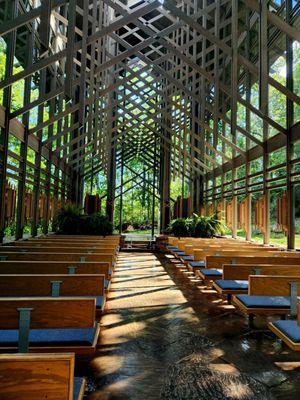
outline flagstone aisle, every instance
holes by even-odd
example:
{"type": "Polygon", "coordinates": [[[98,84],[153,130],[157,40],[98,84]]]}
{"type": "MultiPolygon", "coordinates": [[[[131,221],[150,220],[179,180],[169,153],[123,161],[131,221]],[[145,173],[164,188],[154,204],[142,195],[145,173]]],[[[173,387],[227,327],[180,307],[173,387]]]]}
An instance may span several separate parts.
{"type": "Polygon", "coordinates": [[[89,395],[88,400],[158,400],[163,382],[169,365],[193,353],[201,353],[201,339],[207,339],[213,343],[211,363],[218,370],[238,373],[242,372],[262,383],[274,394],[274,398],[287,400],[299,398],[300,389],[300,372],[283,372],[274,365],[274,359],[278,360],[277,350],[274,346],[274,339],[266,332],[249,332],[245,319],[235,312],[209,290],[203,290],[199,283],[191,282],[191,278],[178,270],[174,263],[169,263],[165,256],[156,257],[153,253],[131,253],[120,253],[107,302],[106,312],[101,321],[102,329],[99,347],[92,365],[95,381],[95,392],[89,395]]]}

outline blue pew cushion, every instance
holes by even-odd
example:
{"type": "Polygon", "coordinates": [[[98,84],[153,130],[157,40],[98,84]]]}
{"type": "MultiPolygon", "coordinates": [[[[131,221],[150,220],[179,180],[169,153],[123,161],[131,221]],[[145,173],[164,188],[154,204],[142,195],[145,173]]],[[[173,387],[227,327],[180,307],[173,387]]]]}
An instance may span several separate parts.
{"type": "Polygon", "coordinates": [[[200,269],[201,274],[207,277],[215,276],[222,277],[222,271],[223,273],[222,269],[200,269]]]}
{"type": "Polygon", "coordinates": [[[275,308],[273,309],[280,308],[290,308],[290,297],[286,296],[271,296],[249,295],[236,295],[237,299],[241,302],[248,308],[275,308]]]}
{"type": "Polygon", "coordinates": [[[179,250],[177,246],[172,246],[170,245],[166,247],[170,250],[179,250]]]}
{"type": "MultiPolygon", "coordinates": [[[[51,345],[84,346],[90,346],[93,344],[96,332],[96,328],[67,328],[63,329],[34,329],[30,330],[29,340],[30,346],[47,346],[51,345]]],[[[13,346],[13,347],[18,345],[19,331],[17,330],[0,330],[0,346],[13,346]]]]}
{"type": "Polygon", "coordinates": [[[204,267],[205,265],[205,261],[192,261],[188,263],[190,264],[189,265],[194,268],[204,267]]]}
{"type": "Polygon", "coordinates": [[[215,282],[221,289],[226,290],[247,290],[248,288],[248,280],[218,280],[215,282]]]}
{"type": "Polygon", "coordinates": [[[105,289],[108,289],[109,288],[110,280],[105,279],[104,286],[105,289]]]}
{"type": "Polygon", "coordinates": [[[180,257],[183,259],[181,260],[188,261],[193,261],[194,260],[193,256],[187,255],[180,257]]]}
{"type": "Polygon", "coordinates": [[[300,326],[298,325],[296,320],[280,320],[272,323],[272,324],[294,343],[300,343],[300,326]]]}
{"type": "Polygon", "coordinates": [[[73,400],[78,400],[78,399],[80,392],[81,387],[83,383],[84,379],[79,377],[74,377],[73,394],[73,400]]]}

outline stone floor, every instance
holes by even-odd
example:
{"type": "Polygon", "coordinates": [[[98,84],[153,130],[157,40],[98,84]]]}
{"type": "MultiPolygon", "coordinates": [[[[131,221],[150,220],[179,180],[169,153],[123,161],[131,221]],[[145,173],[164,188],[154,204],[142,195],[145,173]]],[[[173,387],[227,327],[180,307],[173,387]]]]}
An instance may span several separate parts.
{"type": "Polygon", "coordinates": [[[101,320],[102,330],[99,348],[91,365],[92,369],[89,387],[92,392],[88,396],[88,400],[158,400],[167,374],[169,366],[191,355],[201,355],[202,344],[207,341],[210,347],[208,363],[209,367],[226,373],[245,374],[264,386],[274,399],[294,400],[300,398],[300,368],[288,372],[279,368],[273,362],[300,361],[300,356],[279,345],[265,327],[264,321],[258,321],[260,328],[252,332],[248,329],[246,319],[223,301],[211,290],[206,289],[171,258],[150,253],[120,253],[107,302],[106,313],[101,320]]]}

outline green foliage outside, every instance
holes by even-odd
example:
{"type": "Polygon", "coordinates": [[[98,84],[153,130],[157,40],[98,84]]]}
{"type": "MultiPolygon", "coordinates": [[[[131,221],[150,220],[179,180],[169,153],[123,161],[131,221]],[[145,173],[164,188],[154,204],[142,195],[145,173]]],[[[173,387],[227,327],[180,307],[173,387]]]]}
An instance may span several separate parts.
{"type": "MultiPolygon", "coordinates": [[[[126,224],[137,224],[142,227],[151,224],[152,214],[152,192],[151,183],[153,179],[153,170],[146,170],[142,155],[127,163],[129,168],[124,170],[123,201],[123,209],[122,222],[126,224]],[[142,177],[137,179],[138,186],[134,187],[129,181],[133,176],[133,171],[140,173],[142,177]]],[[[286,97],[269,84],[269,116],[282,126],[286,128],[286,97]]],[[[276,198],[283,189],[273,189],[271,197],[271,243],[287,243],[284,234],[276,231],[276,198]]],[[[300,43],[293,42],[293,91],[300,97],[300,43]]],[[[281,84],[286,86],[286,64],[285,55],[281,55],[270,67],[270,76],[281,84]]],[[[12,111],[18,109],[23,106],[24,96],[24,80],[21,80],[12,85],[12,111]]],[[[174,201],[180,194],[188,195],[187,183],[180,178],[176,178],[171,184],[171,197],[174,201]]],[[[106,180],[104,175],[100,173],[95,175],[91,191],[104,195],[106,191],[106,180]]],[[[262,141],[262,120],[252,113],[250,117],[251,123],[251,134],[262,141]]],[[[270,154],[269,159],[269,166],[275,166],[286,162],[286,152],[284,148],[270,154]]],[[[300,191],[296,189],[296,247],[300,247],[300,191]]],[[[0,80],[4,79],[5,75],[6,51],[6,42],[0,38],[0,80]]],[[[10,134],[9,139],[9,150],[20,157],[20,141],[10,134]]],[[[258,84],[254,83],[251,89],[251,104],[257,108],[259,104],[259,89],[258,84]]],[[[237,119],[238,125],[245,128],[245,107],[239,103],[237,119]]],[[[262,170],[262,158],[251,161],[251,174],[262,170]]],[[[287,169],[283,167],[270,173],[270,179],[280,177],[284,178],[287,169]]],[[[244,135],[237,133],[236,143],[242,150],[246,150],[246,141],[244,135]]],[[[233,150],[229,145],[225,144],[223,149],[220,141],[217,148],[226,154],[230,159],[233,155],[233,150]]],[[[35,126],[37,122],[37,109],[30,110],[30,127],[35,126]]],[[[116,227],[120,222],[120,201],[118,196],[115,207],[116,227]]],[[[39,96],[39,90],[33,80],[31,94],[31,102],[39,96]]],[[[13,236],[15,232],[15,223],[13,222],[6,227],[5,236],[13,236]]],[[[294,122],[300,121],[300,106],[294,103],[294,122]]],[[[27,157],[27,161],[34,164],[35,152],[29,148],[27,157]]],[[[294,144],[294,158],[300,157],[300,141],[294,144]]],[[[9,155],[8,164],[18,168],[19,160],[9,155]]],[[[20,72],[23,68],[16,58],[14,64],[14,73],[20,72]]],[[[237,169],[237,178],[245,178],[245,167],[237,169]]],[[[262,175],[251,179],[251,183],[262,184],[262,175]]],[[[225,136],[231,141],[230,125],[226,124],[225,136]]],[[[253,239],[261,240],[262,236],[260,232],[253,230],[253,239]]],[[[218,163],[222,163],[222,157],[213,153],[209,153],[218,163]]],[[[158,220],[158,202],[156,198],[155,205],[155,224],[158,220]]],[[[48,105],[44,107],[44,121],[49,118],[48,105]]],[[[206,139],[208,143],[213,144],[213,135],[208,133],[206,139]]],[[[277,133],[273,128],[269,127],[269,138],[277,133]]],[[[17,186],[17,181],[10,177],[8,179],[11,184],[17,186]]],[[[0,90],[0,104],[3,104],[3,90],[0,90]]],[[[42,159],[42,172],[46,169],[45,159],[42,159]]],[[[116,187],[120,185],[121,180],[118,172],[116,187]]],[[[24,232],[29,233],[30,225],[26,224],[24,232]]],[[[253,200],[262,194],[258,192],[253,195],[253,200]]],[[[57,130],[57,124],[53,124],[54,135],[57,130]]],[[[28,165],[28,172],[32,174],[34,170],[28,165]]],[[[214,168],[213,164],[208,161],[208,166],[214,168]]],[[[255,146],[254,142],[250,141],[250,147],[255,146]]],[[[87,182],[87,189],[89,193],[89,182],[87,182]]],[[[45,130],[43,137],[48,135],[45,130]]],[[[230,173],[228,173],[228,181],[230,178],[230,173]]],[[[241,96],[246,96],[241,91],[241,96]]],[[[242,230],[238,235],[243,235],[242,230]]],[[[209,121],[210,127],[213,121],[209,121]]],[[[28,182],[26,188],[30,188],[28,182]]],[[[56,145],[55,140],[52,145],[56,145]]],[[[295,169],[299,168],[296,164],[295,169]]]]}
{"type": "MultiPolygon", "coordinates": [[[[133,226],[137,229],[144,228],[151,226],[152,220],[152,213],[153,191],[152,187],[153,177],[153,169],[146,169],[141,156],[136,158],[126,163],[127,167],[124,167],[122,192],[123,202],[123,210],[121,219],[120,221],[121,193],[121,175],[119,170],[117,171],[116,182],[115,219],[115,227],[118,231],[121,220],[124,232],[128,226],[133,226]],[[140,177],[136,177],[136,174],[140,174],[140,177]]],[[[85,193],[98,194],[103,197],[102,206],[102,212],[104,212],[106,197],[107,182],[104,174],[99,173],[94,178],[91,192],[91,181],[86,182],[85,189],[85,193]]],[[[154,218],[156,227],[158,222],[158,200],[155,196],[154,218]]],[[[154,192],[157,196],[157,191],[154,192]]],[[[157,177],[156,184],[157,186],[157,177]]]]}

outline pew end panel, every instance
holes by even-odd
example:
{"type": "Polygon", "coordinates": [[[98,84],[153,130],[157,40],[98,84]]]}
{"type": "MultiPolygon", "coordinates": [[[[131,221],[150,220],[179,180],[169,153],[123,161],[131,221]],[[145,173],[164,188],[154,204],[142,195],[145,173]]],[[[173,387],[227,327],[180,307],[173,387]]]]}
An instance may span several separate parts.
{"type": "Polygon", "coordinates": [[[300,351],[300,341],[296,341],[296,340],[300,340],[300,328],[297,323],[297,321],[292,320],[288,320],[286,321],[280,321],[272,322],[268,323],[268,328],[280,339],[291,349],[294,351],[300,351]]]}
{"type": "Polygon", "coordinates": [[[300,351],[300,301],[297,299],[297,316],[296,320],[279,321],[271,322],[268,325],[269,329],[279,338],[290,348],[295,351],[300,351]]]}
{"type": "Polygon", "coordinates": [[[0,354],[0,374],[1,378],[0,393],[0,398],[7,400],[39,400],[44,397],[50,400],[82,400],[84,393],[86,382],[84,378],[74,378],[74,369],[75,357],[73,353],[60,354],[52,353],[47,354],[0,354]]]}

